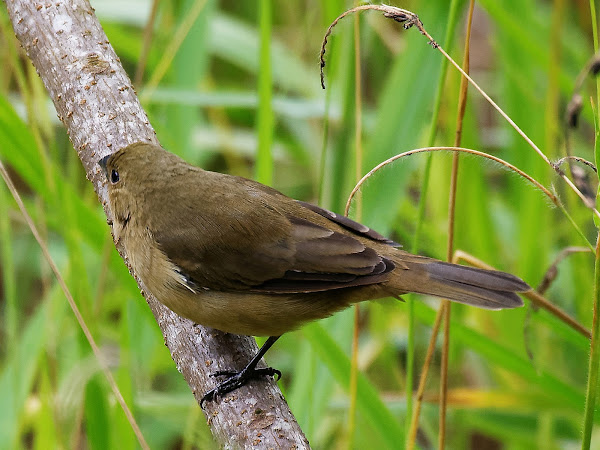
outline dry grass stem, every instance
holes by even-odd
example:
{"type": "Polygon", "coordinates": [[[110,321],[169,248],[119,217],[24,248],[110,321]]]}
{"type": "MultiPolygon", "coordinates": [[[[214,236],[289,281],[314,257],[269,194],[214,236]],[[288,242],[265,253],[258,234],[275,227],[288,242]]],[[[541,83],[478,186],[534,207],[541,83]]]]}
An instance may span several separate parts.
{"type": "Polygon", "coordinates": [[[438,311],[432,328],[432,332],[422,370],[416,395],[416,399],[409,432],[407,436],[407,449],[410,450],[414,449],[418,428],[418,421],[424,396],[425,386],[427,379],[429,369],[434,352],[440,325],[443,318],[446,304],[442,304],[438,311]]]}
{"type": "Polygon", "coordinates": [[[375,10],[383,12],[384,17],[392,19],[397,22],[402,23],[405,29],[410,28],[415,25],[420,31],[424,35],[429,39],[433,47],[438,46],[435,42],[425,30],[422,23],[417,15],[407,10],[387,5],[369,5],[362,5],[349,9],[337,17],[329,26],[325,34],[322,42],[319,60],[320,60],[320,68],[321,86],[325,90],[324,74],[326,45],[329,37],[332,32],[334,27],[345,17],[353,13],[368,10],[375,10]]]}
{"type": "MultiPolygon", "coordinates": [[[[591,331],[582,325],[563,310],[556,306],[535,290],[532,290],[522,294],[526,298],[530,300],[535,305],[546,310],[563,322],[588,339],[591,339],[591,331]]],[[[461,260],[473,266],[490,270],[497,270],[496,268],[461,250],[457,250],[455,253],[455,257],[453,262],[457,262],[461,260]]]]}
{"type": "Polygon", "coordinates": [[[154,27],[158,9],[159,0],[153,0],[150,14],[143,33],[142,47],[134,78],[134,83],[136,87],[141,86],[149,52],[151,45],[154,27]]]}
{"type": "Polygon", "coordinates": [[[575,161],[581,163],[586,166],[587,166],[592,169],[595,173],[597,173],[597,169],[595,165],[591,162],[583,158],[576,156],[566,156],[561,158],[553,164],[553,168],[554,167],[556,171],[559,171],[562,164],[566,161],[575,161]]]}
{"type": "MultiPolygon", "coordinates": [[[[355,174],[356,180],[360,179],[362,172],[363,151],[362,146],[362,103],[361,88],[362,84],[360,66],[360,17],[355,15],[354,28],[354,49],[355,53],[354,58],[355,81],[354,85],[355,89],[355,166],[355,174]]],[[[350,375],[350,392],[349,425],[348,423],[349,435],[349,448],[353,445],[356,421],[358,370],[359,330],[360,308],[359,303],[354,304],[354,327],[352,341],[351,366],[350,375]]],[[[359,199],[356,217],[359,222],[361,219],[361,203],[359,199]]]]}
{"type": "Polygon", "coordinates": [[[551,192],[545,187],[532,177],[517,167],[499,158],[484,152],[460,147],[442,146],[437,147],[427,147],[415,149],[396,155],[382,162],[369,171],[356,185],[350,194],[345,207],[345,214],[347,215],[353,198],[367,180],[382,168],[399,159],[415,154],[424,152],[447,151],[451,151],[468,153],[473,155],[480,156],[501,164],[525,179],[539,189],[558,207],[562,206],[558,197],[551,192]]]}
{"type": "MultiPolygon", "coordinates": [[[[446,433],[447,403],[448,385],[448,371],[452,304],[447,300],[443,300],[445,308],[444,321],[444,329],[440,373],[440,391],[438,448],[441,450],[445,449],[446,433]]],[[[454,249],[455,216],[459,161],[460,153],[454,151],[452,163],[449,198],[447,254],[447,261],[451,261],[454,249]]],[[[458,111],[454,146],[459,147],[462,140],[463,120],[466,109],[468,90],[468,82],[462,76],[459,90],[458,111]]],[[[474,0],[470,0],[466,29],[463,62],[463,68],[468,74],[470,66],[470,42],[474,5],[474,0]]]]}

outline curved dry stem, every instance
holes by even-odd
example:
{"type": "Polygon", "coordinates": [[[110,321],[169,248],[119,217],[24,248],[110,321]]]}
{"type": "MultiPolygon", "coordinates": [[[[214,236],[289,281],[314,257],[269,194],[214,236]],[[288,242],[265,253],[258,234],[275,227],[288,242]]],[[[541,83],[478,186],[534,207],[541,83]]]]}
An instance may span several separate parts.
{"type": "Polygon", "coordinates": [[[418,153],[440,151],[451,151],[462,152],[486,158],[501,164],[525,179],[539,189],[557,206],[562,206],[557,196],[552,193],[545,187],[532,177],[517,167],[499,158],[481,151],[459,147],[451,147],[437,146],[435,147],[427,147],[411,150],[394,156],[382,162],[368,172],[356,185],[350,194],[345,207],[345,215],[347,215],[353,198],[365,181],[382,168],[399,159],[418,153]]]}
{"type": "Polygon", "coordinates": [[[384,17],[393,19],[397,22],[402,23],[405,29],[411,28],[412,26],[416,26],[422,34],[428,37],[432,46],[437,47],[437,44],[425,30],[422,23],[417,15],[407,10],[383,4],[379,5],[368,4],[355,7],[344,12],[333,21],[328,28],[324,36],[321,47],[319,59],[320,63],[320,75],[322,88],[325,89],[324,74],[326,45],[334,27],[345,17],[353,13],[368,10],[376,10],[384,13],[384,17]]]}
{"type": "Polygon", "coordinates": [[[557,172],[558,171],[560,170],[560,166],[566,161],[570,161],[572,160],[580,163],[590,168],[596,173],[597,173],[597,169],[595,165],[591,162],[583,158],[576,156],[566,156],[561,158],[553,164],[553,166],[557,172]]]}
{"type": "Polygon", "coordinates": [[[86,323],[69,290],[45,243],[37,229],[31,217],[28,213],[22,200],[1,160],[0,162],[0,173],[19,208],[28,226],[41,249],[43,255],[54,274],[58,283],[62,290],[75,317],[89,344],[100,367],[114,395],[122,409],[140,445],[144,449],[150,449],[131,411],[126,403],[110,370],[86,323]]]}

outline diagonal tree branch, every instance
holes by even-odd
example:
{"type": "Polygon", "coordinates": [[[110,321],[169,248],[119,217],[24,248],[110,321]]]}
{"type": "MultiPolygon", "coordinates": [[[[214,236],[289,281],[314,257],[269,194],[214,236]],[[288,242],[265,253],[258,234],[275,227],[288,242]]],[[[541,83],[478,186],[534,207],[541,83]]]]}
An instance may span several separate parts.
{"type": "MultiPolygon", "coordinates": [[[[60,0],[41,2],[30,0],[4,0],[17,37],[42,79],[55,106],[58,116],[67,128],[71,141],[110,220],[111,214],[107,206],[107,192],[97,163],[100,158],[131,143],[143,140],[158,142],[153,129],[139,102],[133,87],[87,0],[60,0]]],[[[267,380],[252,383],[219,400],[207,404],[205,412],[214,436],[220,445],[229,448],[240,448],[252,446],[263,448],[308,448],[308,443],[275,383],[267,380]]],[[[176,315],[149,294],[140,280],[136,279],[161,329],[173,359],[198,401],[216,382],[209,375],[214,371],[243,367],[258,348],[252,338],[227,334],[197,325],[176,315]]],[[[117,249],[125,259],[122,249],[117,249]]]]}

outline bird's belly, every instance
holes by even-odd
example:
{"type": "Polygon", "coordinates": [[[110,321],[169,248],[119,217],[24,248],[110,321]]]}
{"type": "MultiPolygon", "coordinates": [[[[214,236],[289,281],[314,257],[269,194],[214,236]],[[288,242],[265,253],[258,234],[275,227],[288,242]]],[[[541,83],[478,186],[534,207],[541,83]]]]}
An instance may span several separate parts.
{"type": "Polygon", "coordinates": [[[260,294],[248,292],[240,292],[202,291],[195,294],[179,288],[178,295],[158,299],[179,315],[190,319],[197,323],[231,333],[262,336],[277,336],[297,328],[306,322],[326,317],[350,304],[338,295],[330,293],[326,296],[311,294],[260,294]]]}
{"type": "Polygon", "coordinates": [[[199,288],[192,289],[178,271],[176,267],[156,245],[148,233],[135,236],[125,235],[123,244],[128,255],[129,263],[151,293],[162,303],[176,313],[199,324],[235,334],[266,336],[277,336],[297,328],[306,322],[326,317],[346,307],[353,302],[386,296],[379,288],[367,286],[360,288],[339,289],[322,292],[278,294],[266,294],[248,291],[222,291],[199,288]]]}

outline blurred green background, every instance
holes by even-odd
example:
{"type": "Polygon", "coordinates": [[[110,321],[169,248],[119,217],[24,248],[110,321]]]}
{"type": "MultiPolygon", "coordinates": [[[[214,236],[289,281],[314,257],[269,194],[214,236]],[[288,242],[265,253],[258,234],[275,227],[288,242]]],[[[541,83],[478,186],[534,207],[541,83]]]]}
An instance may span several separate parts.
{"type": "MultiPolygon", "coordinates": [[[[145,71],[136,88],[162,145],[194,164],[267,182],[291,197],[314,202],[341,213],[356,179],[354,17],[341,21],[328,41],[325,92],[320,88],[318,56],[322,37],[331,20],[354,3],[340,0],[233,1],[181,0],[159,2],[145,71]]],[[[40,81],[15,41],[6,12],[1,8],[0,81],[0,152],[107,359],[152,448],[215,448],[204,417],[164,345],[157,324],[115,250],[101,208],[40,81]]],[[[0,187],[0,448],[136,448],[138,444],[62,294],[4,183],[0,187]]],[[[493,312],[454,306],[449,371],[448,448],[574,448],[579,446],[587,376],[589,341],[544,311],[534,311],[528,303],[519,310],[493,312]]],[[[284,336],[266,358],[284,374],[280,384],[293,411],[314,448],[401,448],[406,427],[407,304],[390,300],[361,305],[359,364],[360,374],[355,433],[349,433],[349,359],[354,322],[351,310],[284,336]]],[[[593,53],[589,4],[581,0],[478,0],[472,35],[471,74],[553,160],[565,154],[563,116],[578,74],[593,53]]],[[[434,111],[438,114],[436,145],[453,145],[460,76],[451,68],[443,84],[439,108],[434,103],[443,59],[415,29],[405,29],[373,11],[360,16],[362,128],[362,174],[393,154],[428,145],[434,111]]],[[[558,253],[565,247],[586,245],[567,218],[538,191],[501,167],[473,157],[460,158],[455,246],[536,286],[558,253]]],[[[373,177],[362,191],[360,220],[423,254],[443,259],[446,255],[448,192],[451,157],[437,152],[433,155],[428,188],[422,197],[425,153],[396,163],[373,177]],[[414,243],[420,197],[426,201],[419,242],[414,243]]],[[[462,144],[511,161],[547,186],[554,186],[577,224],[592,243],[596,232],[591,214],[542,161],[474,91],[470,92],[462,144]]],[[[91,2],[125,68],[134,80],[144,43],[143,34],[152,6],[151,0],[97,0],[91,2]]],[[[563,261],[547,297],[589,328],[592,319],[593,255],[579,252],[563,261]]],[[[447,48],[459,62],[463,55],[466,2],[458,1],[458,16],[452,17],[447,0],[410,0],[396,5],[416,12],[437,41],[443,44],[449,25],[457,29],[447,48]]],[[[436,350],[421,416],[419,446],[434,447],[437,441],[439,354],[436,350]]],[[[438,301],[420,298],[414,305],[416,385],[438,301]]],[[[583,86],[584,109],[580,128],[571,136],[573,153],[593,161],[592,79],[583,86]]]]}

